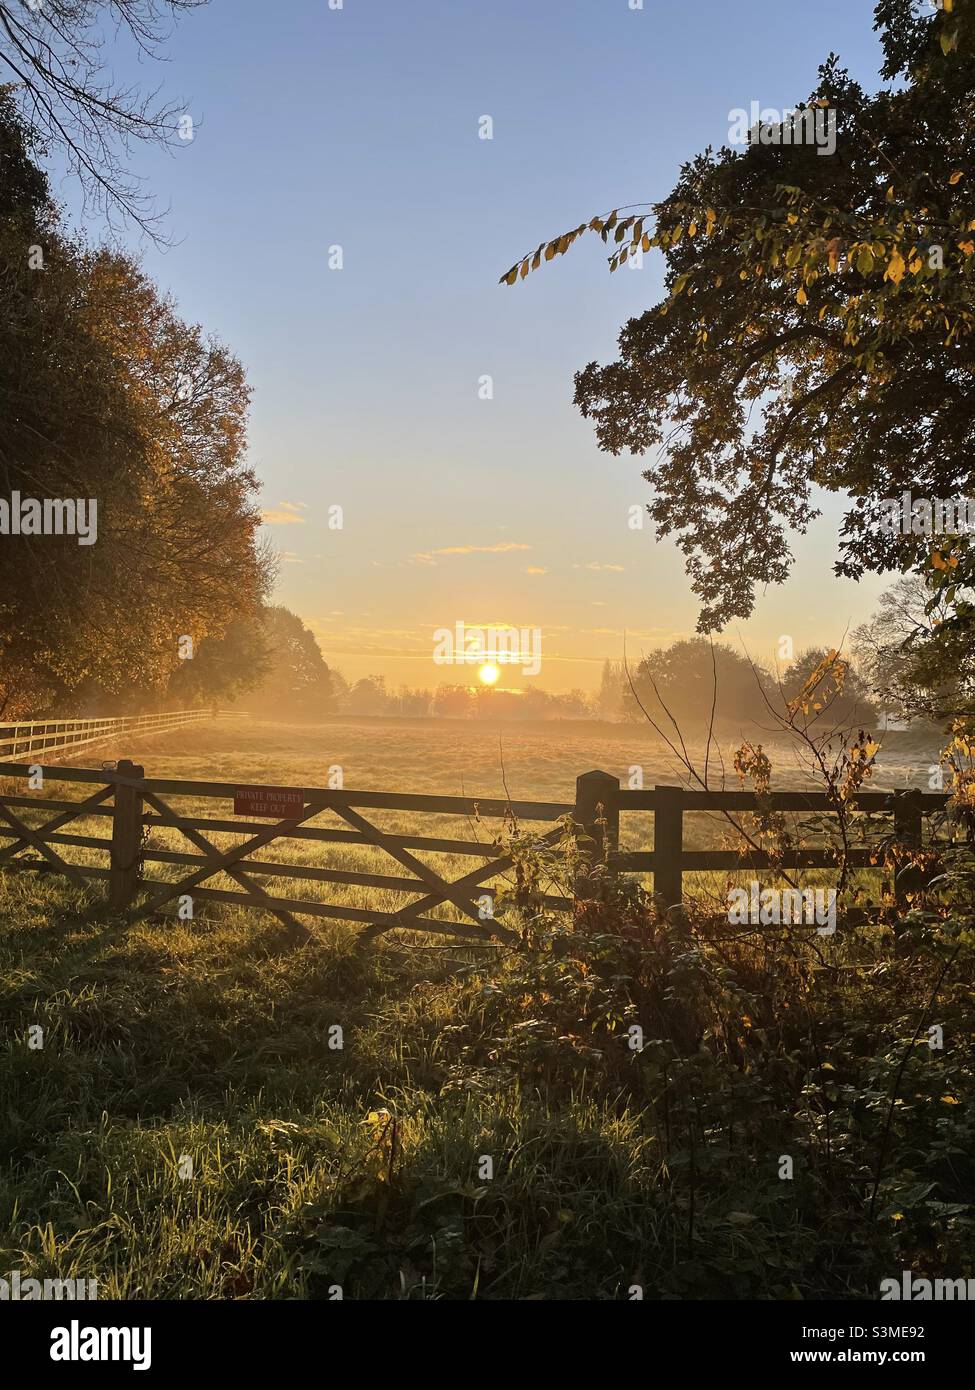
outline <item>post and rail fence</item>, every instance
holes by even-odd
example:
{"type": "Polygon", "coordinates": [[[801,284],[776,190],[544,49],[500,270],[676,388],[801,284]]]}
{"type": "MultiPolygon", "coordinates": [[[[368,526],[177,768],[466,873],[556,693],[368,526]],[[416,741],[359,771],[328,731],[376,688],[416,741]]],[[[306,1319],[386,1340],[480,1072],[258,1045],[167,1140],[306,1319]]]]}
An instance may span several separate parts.
{"type": "MultiPolygon", "coordinates": [[[[29,779],[27,796],[12,793],[0,781],[0,870],[57,873],[83,889],[93,880],[107,882],[109,909],[139,922],[167,907],[200,901],[241,905],[273,914],[300,941],[312,937],[300,916],[361,923],[365,939],[399,927],[477,940],[510,939],[512,934],[493,918],[494,881],[513,867],[513,858],[495,841],[478,840],[475,827],[494,817],[556,826],[538,833],[538,844],[554,844],[564,836],[566,816],[587,831],[592,841],[591,856],[622,872],[653,874],[653,889],[671,905],[682,902],[684,874],[713,870],[810,869],[836,866],[829,848],[794,850],[772,865],[768,856],[745,845],[742,850],[685,849],[684,815],[696,812],[747,813],[762,809],[801,813],[828,813],[833,809],[825,793],[783,790],[759,799],[751,792],[691,790],[670,785],[631,791],[607,772],[591,771],[577,778],[575,801],[570,803],[222,783],[146,777],[143,766],[124,759],[98,770],[57,766],[43,769],[38,787],[38,766],[0,762],[0,780],[29,779]],[[292,844],[300,854],[308,844],[378,850],[395,861],[399,874],[253,856],[275,842],[292,844]],[[467,819],[468,836],[405,833],[374,823],[373,811],[467,819]],[[409,897],[404,906],[377,908],[304,896],[310,883],[371,888],[409,897]],[[634,812],[653,813],[653,849],[620,852],[620,815],[634,812]],[[64,832],[71,821],[111,822],[106,835],[64,832]],[[107,863],[93,864],[63,857],[62,846],[107,856],[107,863]],[[55,799],[46,794],[49,780],[79,787],[78,797],[55,799]],[[452,879],[444,858],[483,861],[452,879]],[[289,882],[289,896],[270,895],[262,883],[270,878],[289,882]],[[157,831],[183,836],[178,850],[152,842],[157,831]],[[175,879],[154,877],[153,865],[176,866],[175,879]],[[199,814],[199,804],[231,802],[212,815],[199,814]],[[52,816],[42,824],[27,824],[26,810],[52,816]],[[232,881],[234,888],[204,886],[219,875],[232,881]],[[174,799],[195,803],[189,811],[173,809],[174,799]],[[461,914],[459,919],[429,915],[444,910],[461,914]],[[435,865],[412,851],[437,856],[435,865]]],[[[899,842],[920,847],[925,817],[944,807],[949,796],[912,790],[859,792],[850,799],[855,809],[891,815],[899,842]]],[[[549,894],[542,900],[553,909],[572,910],[573,899],[549,894]]],[[[852,867],[872,867],[867,850],[854,850],[848,860],[852,867]]]]}
{"type": "Polygon", "coordinates": [[[190,724],[213,720],[212,710],[195,710],[112,718],[66,719],[12,723],[0,723],[0,762],[38,753],[48,755],[87,748],[126,737],[142,737],[174,730],[190,724]]]}

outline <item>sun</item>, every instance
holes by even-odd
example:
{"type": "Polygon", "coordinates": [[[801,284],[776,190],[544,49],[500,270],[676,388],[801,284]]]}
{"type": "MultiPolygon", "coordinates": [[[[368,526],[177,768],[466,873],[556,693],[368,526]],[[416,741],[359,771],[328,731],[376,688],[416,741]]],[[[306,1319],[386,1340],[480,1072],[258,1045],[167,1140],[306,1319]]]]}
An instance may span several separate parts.
{"type": "Polygon", "coordinates": [[[495,685],[500,675],[499,667],[493,663],[486,663],[480,667],[478,673],[480,681],[487,686],[495,685]]]}

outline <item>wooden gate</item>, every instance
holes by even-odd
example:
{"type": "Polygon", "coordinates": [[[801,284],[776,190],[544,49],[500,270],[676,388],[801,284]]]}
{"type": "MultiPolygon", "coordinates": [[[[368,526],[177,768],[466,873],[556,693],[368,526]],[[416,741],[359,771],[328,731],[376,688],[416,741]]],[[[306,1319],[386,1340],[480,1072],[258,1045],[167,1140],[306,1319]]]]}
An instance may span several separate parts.
{"type": "MultiPolygon", "coordinates": [[[[69,802],[36,796],[0,795],[0,838],[14,841],[0,851],[0,869],[50,869],[83,888],[92,877],[109,879],[109,907],[139,921],[172,906],[190,916],[198,902],[232,903],[272,913],[300,941],[312,935],[300,917],[308,916],[362,923],[365,940],[397,927],[476,940],[512,940],[512,933],[492,917],[497,879],[513,868],[513,859],[492,841],[393,831],[377,824],[362,811],[419,812],[478,821],[514,816],[525,822],[559,821],[574,810],[572,804],[332,790],[323,788],[263,789],[272,805],[276,794],[289,793],[297,808],[267,823],[231,813],[205,815],[173,805],[177,801],[238,803],[242,788],[229,784],[146,778],[142,767],[126,760],[101,772],[61,768],[46,769],[45,781],[99,782],[103,785],[82,799],[69,802]],[[374,872],[255,857],[272,845],[303,846],[310,842],[377,850],[407,873],[374,872]],[[262,880],[272,879],[366,887],[404,895],[409,901],[393,910],[270,893],[262,880]],[[65,824],[99,814],[111,818],[111,837],[61,833],[65,824]],[[51,845],[68,844],[109,854],[108,868],[64,859],[51,845]],[[17,810],[28,806],[58,813],[41,825],[27,826],[17,810]],[[173,879],[154,876],[151,865],[175,865],[181,872],[173,879]],[[438,861],[481,859],[457,874],[438,861]],[[215,887],[211,881],[224,874],[234,887],[215,887]],[[155,842],[161,834],[177,840],[174,848],[155,842]],[[40,852],[44,864],[23,855],[28,849],[40,852]],[[433,865],[413,851],[437,857],[433,865]],[[453,908],[454,916],[429,915],[453,908]]],[[[565,834],[563,825],[538,833],[538,843],[554,843],[565,834]]],[[[26,767],[0,763],[0,777],[26,776],[26,767]]],[[[548,906],[571,907],[571,900],[549,894],[548,906]]]]}

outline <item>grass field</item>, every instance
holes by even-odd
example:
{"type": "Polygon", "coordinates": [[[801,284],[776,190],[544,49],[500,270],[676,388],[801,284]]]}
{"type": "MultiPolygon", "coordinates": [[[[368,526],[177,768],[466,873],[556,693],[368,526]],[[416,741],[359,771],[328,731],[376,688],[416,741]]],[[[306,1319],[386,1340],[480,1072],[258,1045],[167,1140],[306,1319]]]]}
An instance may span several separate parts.
{"type": "MultiPolygon", "coordinates": [[[[27,1277],[97,1278],[101,1297],[216,1298],[626,1298],[635,1284],[649,1297],[876,1297],[877,1279],[908,1267],[963,1274],[972,1257],[972,1178],[971,927],[949,915],[917,925],[906,953],[881,926],[806,949],[777,939],[718,946],[676,935],[632,903],[608,904],[600,921],[552,924],[523,951],[381,940],[362,952],[350,926],[316,923],[316,945],[295,950],[272,918],[221,907],[188,922],[157,918],[131,927],[105,915],[98,887],[82,895],[52,877],[21,874],[0,879],[0,1264],[27,1277]],[[950,1042],[941,1054],[910,1047],[915,1025],[955,939],[936,1014],[950,1042]],[[888,1115],[893,1116],[871,1216],[866,1209],[888,1115]],[[910,1054],[895,1112],[887,1104],[905,1046],[910,1054]],[[626,1041],[633,1022],[645,1028],[647,1046],[635,1052],[626,1041]],[[781,1155],[795,1159],[795,1180],[780,1180],[781,1155]]],[[[150,775],[325,785],[329,766],[342,765],[347,788],[502,795],[497,732],[472,726],[253,725],[235,720],[88,757],[136,756],[150,775]]],[[[657,745],[630,732],[505,729],[504,777],[510,796],[571,800],[575,774],[594,766],[620,773],[641,762],[647,783],[669,779],[657,745]]],[[[375,863],[377,851],[342,849],[342,865],[375,863]]],[[[321,863],[333,848],[295,847],[321,863]]]]}

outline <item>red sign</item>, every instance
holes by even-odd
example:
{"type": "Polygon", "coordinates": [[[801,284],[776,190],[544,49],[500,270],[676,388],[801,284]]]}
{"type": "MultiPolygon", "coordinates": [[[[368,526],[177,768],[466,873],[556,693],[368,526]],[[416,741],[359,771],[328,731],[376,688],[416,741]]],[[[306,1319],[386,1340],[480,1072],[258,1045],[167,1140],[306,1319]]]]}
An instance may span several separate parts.
{"type": "Polygon", "coordinates": [[[305,800],[303,792],[299,789],[264,786],[235,787],[234,800],[234,815],[280,820],[298,819],[304,810],[305,800]]]}

